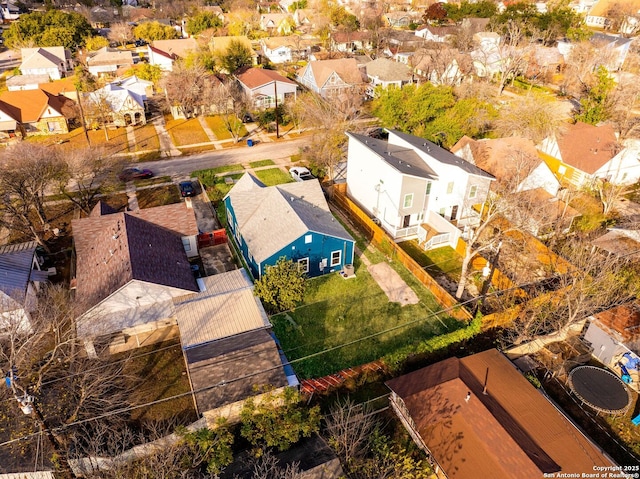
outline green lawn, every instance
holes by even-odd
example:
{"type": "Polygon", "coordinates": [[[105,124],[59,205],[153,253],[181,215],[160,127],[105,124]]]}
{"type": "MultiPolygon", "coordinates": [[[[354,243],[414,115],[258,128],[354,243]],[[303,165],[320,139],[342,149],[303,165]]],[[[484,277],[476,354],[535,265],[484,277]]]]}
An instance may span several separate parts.
{"type": "MultiPolygon", "coordinates": [[[[205,187],[210,200],[215,204],[221,201],[226,195],[232,187],[234,183],[228,184],[225,182],[225,178],[229,178],[236,180],[243,176],[243,172],[239,174],[235,174],[222,176],[217,176],[212,178],[208,178],[206,184],[200,176],[200,180],[205,187]]],[[[197,176],[198,172],[194,172],[191,176],[197,176]]]]}
{"type": "Polygon", "coordinates": [[[292,182],[294,181],[289,174],[286,173],[278,167],[264,170],[260,170],[255,172],[255,176],[267,186],[271,186],[279,184],[292,182]]]}
{"type": "Polygon", "coordinates": [[[135,127],[134,132],[136,142],[135,149],[136,151],[153,150],[158,150],[160,147],[159,139],[156,132],[155,128],[153,124],[146,124],[146,125],[135,127]]]}
{"type": "Polygon", "coordinates": [[[250,163],[250,167],[253,168],[257,168],[267,166],[271,166],[275,164],[273,161],[274,160],[266,159],[265,160],[261,160],[253,162],[250,163]]]}
{"type": "Polygon", "coordinates": [[[462,264],[462,257],[452,248],[448,246],[434,249],[435,250],[426,251],[418,245],[417,240],[399,242],[399,246],[406,252],[421,266],[432,276],[444,275],[455,281],[459,280],[462,264]]]}
{"type": "Polygon", "coordinates": [[[169,182],[173,181],[170,176],[157,176],[159,177],[154,177],[146,179],[142,179],[134,180],[135,187],[140,187],[169,182]]]}
{"type": "MultiPolygon", "coordinates": [[[[222,119],[221,116],[208,116],[210,117],[205,117],[205,121],[217,138],[219,140],[231,139],[232,137],[231,133],[229,132],[222,119]]],[[[240,127],[239,135],[241,138],[247,135],[248,133],[244,125],[240,127]]],[[[239,123],[241,121],[236,118],[235,121],[239,123]]]]}
{"type": "Polygon", "coordinates": [[[241,171],[245,168],[240,164],[236,164],[232,165],[226,165],[214,168],[206,169],[202,170],[198,170],[191,173],[191,177],[198,177],[203,185],[208,186],[212,186],[218,182],[220,174],[233,171],[241,171]]]}
{"type": "Polygon", "coordinates": [[[275,331],[288,358],[299,375],[306,378],[323,376],[348,367],[372,361],[422,340],[453,330],[463,325],[448,317],[434,318],[432,314],[441,308],[426,289],[417,284],[411,285],[422,301],[418,304],[402,307],[396,303],[390,303],[387,297],[357,258],[356,263],[356,277],[346,280],[335,274],[309,280],[303,304],[293,311],[270,317],[275,331]],[[321,354],[298,362],[296,359],[317,353],[321,354]],[[345,346],[323,353],[321,352],[340,345],[345,346]],[[377,333],[383,333],[369,339],[361,339],[377,333]],[[389,332],[382,332],[399,326],[399,328],[389,332]]]}

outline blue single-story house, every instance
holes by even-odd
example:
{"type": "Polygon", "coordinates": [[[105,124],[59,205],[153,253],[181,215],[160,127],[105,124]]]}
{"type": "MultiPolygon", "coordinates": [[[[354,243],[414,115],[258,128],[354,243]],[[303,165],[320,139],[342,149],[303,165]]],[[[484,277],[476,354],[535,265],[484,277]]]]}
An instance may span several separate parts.
{"type": "Polygon", "coordinates": [[[229,228],[254,278],[259,278],[267,266],[275,264],[280,257],[285,257],[298,263],[299,267],[311,277],[317,276],[343,269],[344,265],[353,263],[354,253],[354,240],[339,222],[331,214],[318,180],[290,183],[267,187],[254,177],[247,173],[237,182],[224,199],[229,228]]]}

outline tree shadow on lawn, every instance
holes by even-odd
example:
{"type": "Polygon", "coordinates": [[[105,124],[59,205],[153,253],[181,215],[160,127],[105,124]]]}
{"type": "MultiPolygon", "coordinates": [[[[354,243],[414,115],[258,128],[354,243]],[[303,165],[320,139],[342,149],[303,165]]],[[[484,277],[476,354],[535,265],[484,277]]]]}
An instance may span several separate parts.
{"type": "Polygon", "coordinates": [[[423,302],[403,307],[396,303],[391,303],[363,266],[356,270],[356,277],[346,280],[336,275],[311,280],[304,304],[294,310],[271,318],[276,333],[288,358],[299,375],[306,378],[324,376],[348,367],[355,366],[379,359],[384,356],[436,335],[455,330],[462,325],[448,317],[439,320],[429,306],[423,302]],[[295,361],[310,355],[315,355],[307,359],[295,361]]]}

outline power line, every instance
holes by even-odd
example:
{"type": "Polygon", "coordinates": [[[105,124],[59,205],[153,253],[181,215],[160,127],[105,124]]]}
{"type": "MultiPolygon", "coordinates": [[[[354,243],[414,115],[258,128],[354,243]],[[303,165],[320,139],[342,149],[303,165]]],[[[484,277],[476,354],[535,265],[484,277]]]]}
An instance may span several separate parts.
{"type": "MultiPolygon", "coordinates": [[[[128,412],[145,407],[147,407],[207,391],[256,376],[265,373],[280,369],[284,366],[282,364],[268,368],[228,380],[223,380],[215,384],[194,390],[134,406],[129,406],[112,411],[106,413],[52,428],[41,432],[59,432],[74,426],[128,412]]],[[[361,338],[314,353],[289,361],[289,364],[300,362],[362,341],[375,337],[430,318],[458,307],[458,305],[454,305],[439,312],[435,312],[425,317],[417,319],[405,324],[395,326],[386,330],[371,334],[361,338]]],[[[33,433],[0,443],[0,447],[33,437],[39,433],[33,433]]]]}
{"type": "MultiPolygon", "coordinates": [[[[215,384],[187,392],[165,398],[134,406],[130,406],[89,418],[84,419],[43,431],[41,432],[58,432],[73,426],[78,425],[135,410],[141,408],[151,406],[191,395],[207,391],[275,370],[281,369],[284,365],[278,365],[273,367],[268,368],[235,378],[228,380],[223,380],[215,384]]],[[[297,363],[351,345],[370,339],[437,316],[478,300],[474,298],[444,309],[421,318],[399,325],[341,344],[298,358],[289,361],[289,364],[297,363]]],[[[0,447],[26,439],[30,438],[38,434],[34,433],[0,443],[0,447]]],[[[486,297],[495,295],[517,289],[525,285],[521,285],[485,295],[486,297]]]]}
{"type": "MultiPolygon", "coordinates": [[[[440,314],[447,313],[462,306],[474,303],[481,299],[502,294],[528,286],[539,284],[539,280],[534,282],[513,286],[504,290],[496,291],[483,296],[482,298],[474,298],[457,304],[406,323],[400,324],[382,331],[376,332],[351,341],[334,346],[330,348],[321,350],[293,360],[289,360],[289,364],[297,363],[309,359],[355,344],[374,338],[423,321],[429,319],[438,317],[440,314]]],[[[61,431],[70,427],[142,408],[207,391],[256,376],[265,373],[276,370],[281,369],[284,365],[278,365],[235,378],[228,380],[222,380],[216,384],[165,398],[134,406],[130,406],[89,418],[84,419],[43,431],[41,432],[54,432],[61,431]]],[[[0,443],[0,447],[32,437],[40,433],[34,433],[0,443]]],[[[553,277],[548,279],[565,276],[558,274],[553,277]]]]}

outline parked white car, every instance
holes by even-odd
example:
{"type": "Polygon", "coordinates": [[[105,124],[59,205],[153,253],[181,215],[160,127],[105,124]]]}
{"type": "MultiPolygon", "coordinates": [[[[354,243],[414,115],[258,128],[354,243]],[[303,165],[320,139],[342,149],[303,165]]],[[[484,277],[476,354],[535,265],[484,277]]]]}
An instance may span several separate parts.
{"type": "Polygon", "coordinates": [[[307,168],[303,167],[292,167],[289,171],[292,177],[295,181],[302,182],[302,181],[316,179],[307,168]]]}

